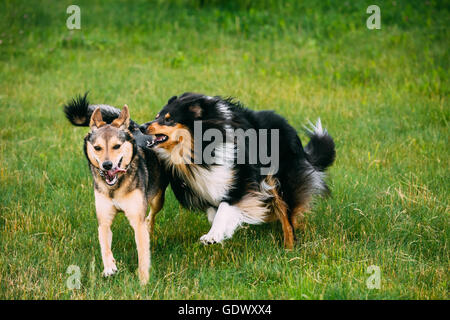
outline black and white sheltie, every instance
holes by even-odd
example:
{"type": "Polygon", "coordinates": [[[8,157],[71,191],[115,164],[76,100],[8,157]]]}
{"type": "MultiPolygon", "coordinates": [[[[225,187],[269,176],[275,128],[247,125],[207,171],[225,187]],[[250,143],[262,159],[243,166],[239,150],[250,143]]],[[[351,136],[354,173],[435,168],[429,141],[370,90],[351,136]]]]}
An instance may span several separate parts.
{"type": "Polygon", "coordinates": [[[285,248],[292,248],[294,241],[294,230],[301,225],[300,220],[314,195],[328,193],[329,189],[324,181],[324,172],[335,160],[335,146],[332,138],[322,126],[320,120],[308,133],[310,140],[304,149],[295,129],[285,119],[271,111],[251,111],[233,100],[193,93],[185,93],[178,97],[172,97],[157,115],[155,120],[141,126],[141,131],[156,136],[149,146],[154,149],[168,171],[172,188],[179,202],[186,207],[205,210],[212,225],[210,231],[199,239],[204,243],[215,243],[231,237],[236,229],[243,223],[256,224],[280,219],[283,230],[285,248]]]}

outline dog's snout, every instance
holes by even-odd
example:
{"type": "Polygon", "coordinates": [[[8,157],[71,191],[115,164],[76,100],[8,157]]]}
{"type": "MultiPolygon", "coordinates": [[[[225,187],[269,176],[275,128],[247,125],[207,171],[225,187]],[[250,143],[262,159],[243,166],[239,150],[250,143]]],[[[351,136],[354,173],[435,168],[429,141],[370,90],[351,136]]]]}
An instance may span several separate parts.
{"type": "Polygon", "coordinates": [[[104,170],[108,170],[112,169],[113,165],[112,161],[106,160],[108,161],[104,161],[102,164],[102,166],[104,170]]]}

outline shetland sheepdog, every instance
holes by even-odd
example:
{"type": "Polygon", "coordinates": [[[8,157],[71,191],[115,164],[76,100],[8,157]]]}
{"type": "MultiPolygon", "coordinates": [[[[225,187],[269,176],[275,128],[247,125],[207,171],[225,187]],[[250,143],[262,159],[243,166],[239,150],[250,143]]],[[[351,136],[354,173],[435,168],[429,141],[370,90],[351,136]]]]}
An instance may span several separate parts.
{"type": "Polygon", "coordinates": [[[156,153],[167,171],[172,188],[177,199],[185,207],[205,210],[212,228],[199,239],[206,244],[219,243],[232,236],[235,230],[244,223],[251,224],[280,220],[283,231],[285,248],[292,248],[295,240],[294,230],[302,225],[302,217],[315,195],[327,195],[330,191],[325,181],[325,171],[335,160],[335,145],[333,139],[322,126],[320,119],[307,132],[310,140],[304,148],[295,129],[281,116],[272,111],[252,111],[233,99],[209,96],[195,93],[186,93],[172,97],[156,116],[154,120],[140,126],[141,132],[155,137],[148,144],[156,153]]]}

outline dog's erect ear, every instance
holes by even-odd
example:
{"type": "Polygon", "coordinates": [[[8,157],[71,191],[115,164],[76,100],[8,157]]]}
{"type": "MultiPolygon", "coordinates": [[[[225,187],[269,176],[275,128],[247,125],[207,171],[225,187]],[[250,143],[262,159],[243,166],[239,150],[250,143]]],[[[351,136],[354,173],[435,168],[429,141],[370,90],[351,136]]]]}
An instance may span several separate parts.
{"type": "Polygon", "coordinates": [[[177,98],[177,96],[173,96],[168,100],[167,104],[169,104],[176,100],[177,98]]]}
{"type": "Polygon", "coordinates": [[[124,106],[118,118],[114,120],[110,125],[121,129],[126,129],[129,127],[130,121],[130,117],[129,110],[127,105],[124,105],[124,106]]]}
{"type": "Polygon", "coordinates": [[[192,105],[194,106],[190,106],[189,109],[194,115],[195,118],[200,118],[202,116],[203,112],[202,108],[198,105],[192,105]]]}
{"type": "Polygon", "coordinates": [[[91,130],[95,130],[107,124],[106,123],[105,121],[104,123],[101,112],[100,107],[97,107],[94,112],[93,112],[90,120],[90,124],[91,130]]]}

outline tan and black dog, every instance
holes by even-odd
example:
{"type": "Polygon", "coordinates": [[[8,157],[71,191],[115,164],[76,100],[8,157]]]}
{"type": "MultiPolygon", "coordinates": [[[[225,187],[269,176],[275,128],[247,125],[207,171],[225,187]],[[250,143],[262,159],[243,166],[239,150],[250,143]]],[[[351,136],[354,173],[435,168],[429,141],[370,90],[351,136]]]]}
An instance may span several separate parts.
{"type": "Polygon", "coordinates": [[[119,116],[116,108],[105,105],[89,105],[85,95],[71,101],[64,109],[67,117],[74,125],[90,127],[90,131],[84,139],[84,149],[94,181],[94,188],[96,211],[99,225],[98,234],[104,267],[103,276],[109,276],[115,273],[117,269],[111,249],[112,236],[111,225],[118,210],[124,212],[134,230],[138,254],[138,272],[141,283],[146,284],[149,278],[150,256],[149,230],[153,229],[154,218],[156,213],[161,210],[164,200],[164,193],[168,183],[158,159],[153,151],[145,147],[148,137],[140,132],[136,123],[130,120],[128,106],[124,106],[119,116]],[[150,213],[146,220],[146,213],[150,207],[150,213]]]}

